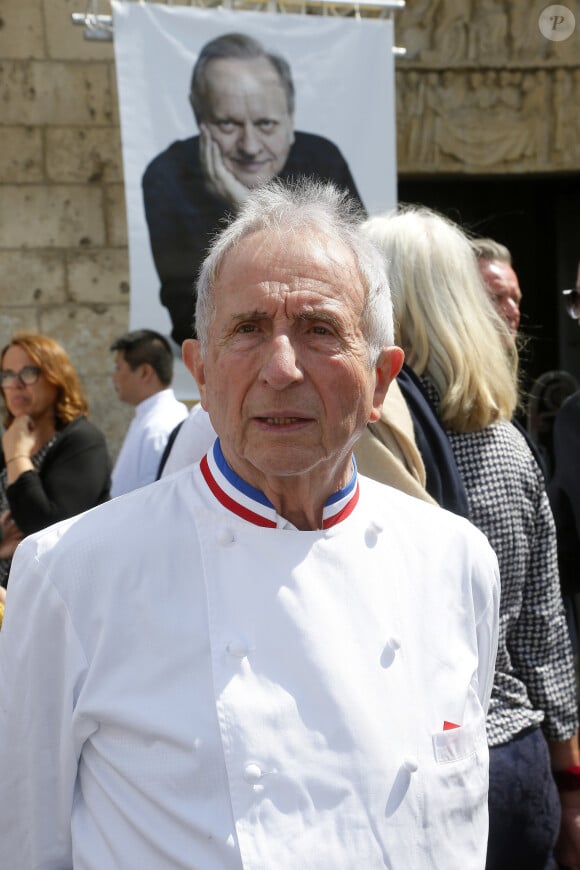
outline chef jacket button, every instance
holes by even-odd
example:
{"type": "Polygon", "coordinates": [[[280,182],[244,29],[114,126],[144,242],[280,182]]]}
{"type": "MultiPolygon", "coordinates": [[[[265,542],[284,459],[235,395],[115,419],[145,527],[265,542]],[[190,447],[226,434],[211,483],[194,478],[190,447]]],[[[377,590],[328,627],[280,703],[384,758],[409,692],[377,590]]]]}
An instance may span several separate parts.
{"type": "Polygon", "coordinates": [[[240,659],[246,657],[248,654],[249,650],[246,644],[239,640],[235,640],[229,642],[226,649],[229,654],[240,659]]]}
{"type": "Polygon", "coordinates": [[[375,520],[372,520],[365,532],[365,542],[368,548],[373,548],[377,545],[380,534],[383,532],[383,526],[375,520]]]}
{"type": "Polygon", "coordinates": [[[403,766],[408,773],[412,774],[418,770],[418,763],[415,758],[411,756],[407,756],[403,761],[403,766]]]}
{"type": "Polygon", "coordinates": [[[229,546],[235,543],[235,536],[233,532],[230,528],[226,527],[221,529],[218,536],[218,543],[224,546],[229,546]]]}
{"type": "Polygon", "coordinates": [[[390,648],[394,651],[397,651],[401,646],[400,640],[395,636],[391,636],[388,640],[387,643],[390,648]]]}
{"type": "Polygon", "coordinates": [[[250,763],[245,766],[244,772],[244,779],[249,783],[253,784],[258,783],[262,776],[262,770],[256,763],[250,763]]]}

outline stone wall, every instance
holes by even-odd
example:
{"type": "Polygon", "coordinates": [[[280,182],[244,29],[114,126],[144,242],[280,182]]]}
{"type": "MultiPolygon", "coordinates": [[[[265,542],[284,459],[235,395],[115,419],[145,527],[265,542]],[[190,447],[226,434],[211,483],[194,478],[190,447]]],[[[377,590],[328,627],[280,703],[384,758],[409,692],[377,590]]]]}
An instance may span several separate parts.
{"type": "MultiPolygon", "coordinates": [[[[85,41],[82,28],[72,25],[71,13],[88,11],[88,0],[0,0],[0,344],[17,328],[34,328],[52,335],[65,344],[87,388],[93,420],[103,429],[115,454],[132,412],[118,402],[112,390],[110,342],[127,328],[129,291],[127,243],[121,150],[112,42],[85,41]]],[[[396,19],[397,43],[407,47],[407,57],[397,62],[397,98],[399,165],[400,174],[538,172],[580,170],[580,0],[567,0],[579,26],[568,40],[555,42],[541,35],[537,19],[547,0],[409,0],[396,19]]],[[[110,13],[109,4],[101,1],[99,12],[110,13]]]]}
{"type": "Polygon", "coordinates": [[[112,43],[84,41],[82,28],[72,25],[71,12],[86,11],[84,0],[0,0],[0,331],[1,344],[15,329],[30,328],[51,334],[67,348],[88,392],[92,419],[103,429],[115,454],[132,412],[115,398],[110,379],[112,356],[107,349],[114,337],[127,329],[129,290],[127,244],[122,165],[112,43]]]}

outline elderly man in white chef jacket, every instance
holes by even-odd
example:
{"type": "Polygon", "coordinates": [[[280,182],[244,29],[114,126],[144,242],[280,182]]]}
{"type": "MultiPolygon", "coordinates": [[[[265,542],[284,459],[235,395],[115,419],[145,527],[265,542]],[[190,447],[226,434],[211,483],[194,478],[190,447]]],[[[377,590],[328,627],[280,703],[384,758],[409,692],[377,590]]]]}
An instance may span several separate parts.
{"type": "Polygon", "coordinates": [[[287,190],[277,182],[252,193],[241,213],[216,241],[199,276],[196,340],[185,341],[183,354],[219,438],[200,463],[25,539],[16,553],[0,642],[0,867],[19,868],[256,870],[391,868],[395,870],[472,870],[485,867],[488,763],[484,721],[493,677],[499,592],[496,558],[482,535],[466,520],[357,474],[351,448],[368,421],[378,419],[385,394],[403,359],[393,340],[390,295],[381,259],[359,232],[357,219],[336,189],[309,181],[287,190]]]}

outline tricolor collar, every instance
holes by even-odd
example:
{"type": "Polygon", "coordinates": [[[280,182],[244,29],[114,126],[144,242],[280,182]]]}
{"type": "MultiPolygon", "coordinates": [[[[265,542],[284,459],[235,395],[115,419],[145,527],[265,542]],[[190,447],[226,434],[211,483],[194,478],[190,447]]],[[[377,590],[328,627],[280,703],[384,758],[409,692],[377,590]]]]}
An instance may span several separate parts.
{"type": "MultiPolygon", "coordinates": [[[[222,452],[219,439],[216,439],[212,449],[201,459],[200,467],[203,477],[214,496],[224,507],[245,520],[256,525],[268,528],[293,527],[276,513],[274,506],[262,492],[247,483],[234,472],[228,464],[222,452]]],[[[358,501],[359,491],[356,463],[353,455],[353,474],[347,485],[330,496],[323,509],[323,529],[330,528],[348,517],[354,509],[358,501]]]]}

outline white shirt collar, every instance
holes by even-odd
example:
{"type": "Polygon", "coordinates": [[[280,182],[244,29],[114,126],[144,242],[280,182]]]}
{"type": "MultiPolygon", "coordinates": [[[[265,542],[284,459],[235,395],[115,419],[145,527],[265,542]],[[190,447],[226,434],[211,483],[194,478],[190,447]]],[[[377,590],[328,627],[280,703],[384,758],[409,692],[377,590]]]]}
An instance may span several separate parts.
{"type": "Polygon", "coordinates": [[[154,406],[161,401],[162,401],[167,397],[173,397],[173,390],[170,386],[166,388],[156,392],[139,403],[135,408],[135,417],[141,417],[146,413],[154,406]]]}

